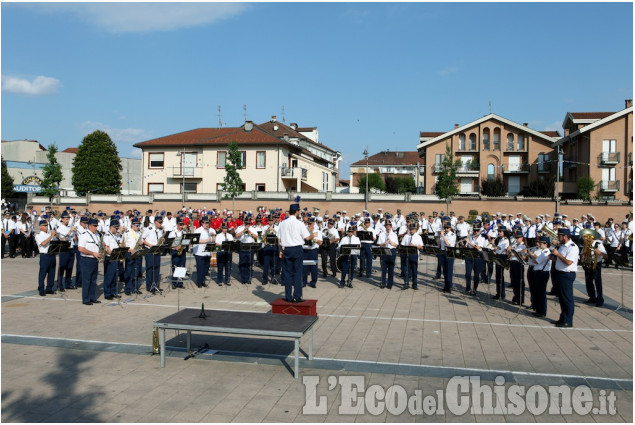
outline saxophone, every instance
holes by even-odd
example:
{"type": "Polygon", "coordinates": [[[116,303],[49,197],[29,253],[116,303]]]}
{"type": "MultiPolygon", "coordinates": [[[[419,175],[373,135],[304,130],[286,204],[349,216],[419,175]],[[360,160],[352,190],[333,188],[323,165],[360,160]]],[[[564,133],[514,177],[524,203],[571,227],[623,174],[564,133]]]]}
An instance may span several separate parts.
{"type": "Polygon", "coordinates": [[[105,247],[103,240],[103,236],[102,238],[99,245],[99,253],[98,251],[99,257],[98,262],[104,262],[105,258],[105,252],[106,254],[105,247]]]}

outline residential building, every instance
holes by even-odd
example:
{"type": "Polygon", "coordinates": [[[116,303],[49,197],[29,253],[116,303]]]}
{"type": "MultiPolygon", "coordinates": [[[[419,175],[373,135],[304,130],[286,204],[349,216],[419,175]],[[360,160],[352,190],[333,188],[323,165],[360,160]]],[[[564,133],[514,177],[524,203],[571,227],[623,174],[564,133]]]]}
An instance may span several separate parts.
{"type": "Polygon", "coordinates": [[[359,186],[360,179],[368,174],[376,173],[380,175],[385,182],[388,177],[412,177],[415,182],[415,188],[423,188],[423,181],[424,161],[419,156],[418,151],[393,151],[387,150],[375,154],[368,157],[368,164],[366,158],[350,164],[350,193],[360,193],[359,186]]]}
{"type": "Polygon", "coordinates": [[[143,194],[155,192],[174,193],[192,192],[197,193],[216,193],[220,191],[225,175],[228,145],[232,142],[236,142],[241,153],[243,168],[239,171],[243,184],[244,191],[275,192],[293,191],[312,192],[334,192],[337,182],[341,154],[310,138],[306,134],[317,136],[317,127],[302,133],[295,123],[290,126],[278,122],[275,116],[269,121],[259,125],[247,120],[242,127],[213,128],[200,128],[138,143],[133,146],[142,149],[143,173],[143,194]]]}
{"type": "MultiPolygon", "coordinates": [[[[26,140],[2,141],[2,157],[6,162],[9,173],[14,180],[15,199],[21,204],[25,204],[27,200],[27,194],[37,194],[40,190],[40,185],[43,177],[42,170],[48,162],[48,150],[36,140],[26,140]]],[[[141,194],[141,159],[125,158],[120,158],[122,166],[122,194],[141,194]]],[[[60,184],[60,196],[75,196],[72,180],[72,174],[73,160],[79,148],[68,148],[57,152],[55,156],[62,169],[63,180],[60,184]]]]}
{"type": "Polygon", "coordinates": [[[563,157],[562,176],[560,187],[561,196],[567,198],[577,198],[577,181],[582,177],[591,177],[596,184],[596,192],[591,195],[602,200],[628,200],[633,198],[633,174],[632,170],[633,142],[633,111],[632,100],[628,98],[625,102],[625,108],[617,112],[570,112],[566,114],[563,124],[564,136],[553,145],[555,149],[559,148],[563,157]]]}
{"type": "Polygon", "coordinates": [[[479,193],[481,181],[485,179],[493,180],[501,178],[509,195],[517,194],[534,179],[548,178],[551,173],[552,144],[561,137],[557,131],[540,131],[529,128],[528,123],[520,124],[495,114],[489,114],[481,118],[461,126],[456,123],[453,130],[446,132],[421,132],[417,150],[425,165],[425,174],[424,193],[433,194],[438,175],[441,170],[441,165],[446,153],[446,146],[449,146],[454,158],[461,161],[461,165],[457,171],[460,195],[474,195],[479,193]]]}

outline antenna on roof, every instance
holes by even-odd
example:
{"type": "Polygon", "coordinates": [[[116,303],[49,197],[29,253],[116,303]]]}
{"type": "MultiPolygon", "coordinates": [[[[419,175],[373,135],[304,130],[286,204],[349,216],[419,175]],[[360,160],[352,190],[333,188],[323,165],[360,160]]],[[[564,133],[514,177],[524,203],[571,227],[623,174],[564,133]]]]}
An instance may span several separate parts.
{"type": "Polygon", "coordinates": [[[217,108],[218,110],[218,111],[217,115],[219,119],[218,121],[219,127],[222,127],[222,120],[221,107],[219,104],[217,108]]]}
{"type": "Polygon", "coordinates": [[[245,105],[243,105],[243,110],[244,120],[246,123],[247,119],[247,106],[245,105]]]}
{"type": "Polygon", "coordinates": [[[489,114],[493,113],[492,112],[491,105],[491,99],[489,102],[489,114]]]}
{"type": "Polygon", "coordinates": [[[283,123],[287,122],[285,120],[285,109],[283,104],[281,108],[282,114],[282,121],[283,123]]]}

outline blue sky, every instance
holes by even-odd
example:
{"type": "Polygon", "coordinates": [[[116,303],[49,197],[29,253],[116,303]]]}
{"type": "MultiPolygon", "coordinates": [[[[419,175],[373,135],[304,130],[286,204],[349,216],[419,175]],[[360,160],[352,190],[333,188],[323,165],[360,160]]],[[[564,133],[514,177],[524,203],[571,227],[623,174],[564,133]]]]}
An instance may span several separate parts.
{"type": "Polygon", "coordinates": [[[289,123],[320,128],[320,141],[343,153],[343,178],[348,178],[348,164],[361,159],[366,145],[372,155],[382,150],[416,150],[419,131],[446,131],[474,120],[492,112],[535,129],[560,131],[565,112],[621,110],[633,91],[633,5],[629,3],[165,3],[157,4],[91,3],[1,3],[1,63],[2,67],[1,132],[2,140],[35,139],[46,146],[55,142],[61,149],[78,146],[85,135],[96,129],[107,131],[118,146],[121,157],[139,157],[132,143],[200,127],[218,127],[217,106],[221,105],[223,126],[242,126],[246,104],[248,119],[260,123],[275,115],[289,123]]]}

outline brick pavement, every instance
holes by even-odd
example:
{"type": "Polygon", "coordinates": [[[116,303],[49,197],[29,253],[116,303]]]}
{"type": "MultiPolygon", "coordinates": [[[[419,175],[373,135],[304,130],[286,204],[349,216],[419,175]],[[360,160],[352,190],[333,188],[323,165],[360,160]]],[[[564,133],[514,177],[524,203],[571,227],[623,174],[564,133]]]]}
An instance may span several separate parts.
{"type": "MultiPolygon", "coordinates": [[[[339,415],[338,394],[324,393],[330,397],[327,415],[302,415],[305,389],[282,364],[292,351],[292,341],[205,335],[193,335],[193,347],[207,342],[220,353],[183,361],[184,336],[167,331],[168,345],[173,347],[164,369],[160,369],[158,358],[150,356],[152,322],[184,307],[200,308],[201,301],[208,308],[269,312],[269,303],[283,293],[281,286],[241,285],[234,280],[231,287],[198,289],[190,283],[181,291],[166,290],[163,296],[138,297],[120,305],[106,303],[83,307],[79,290],[40,297],[36,294],[37,259],[2,259],[2,421],[222,422],[425,421],[632,421],[632,314],[582,305],[586,294],[575,291],[577,303],[573,329],[557,329],[546,320],[537,319],[507,302],[494,302],[485,295],[494,289],[481,284],[478,298],[463,296],[462,265],[458,261],[455,274],[456,291],[449,296],[439,292],[439,281],[432,280],[434,260],[424,257],[419,265],[420,291],[379,289],[377,272],[371,281],[355,280],[353,289],[338,289],[335,278],[320,279],[317,289],[307,288],[305,298],[317,298],[320,319],[315,326],[314,364],[303,359],[301,375],[318,375],[324,382],[329,375],[347,376],[360,375],[385,387],[395,383],[434,394],[434,390],[444,388],[452,374],[471,370],[485,377],[490,372],[514,374],[517,383],[525,375],[528,383],[571,382],[596,382],[593,392],[612,389],[618,394],[618,415],[609,417],[554,417],[547,415],[454,416],[450,414],[426,416],[380,414],[339,415]],[[587,377],[611,379],[595,381],[587,377]]],[[[605,296],[620,302],[622,271],[604,270],[605,296]]],[[[624,271],[624,295],[626,307],[632,310],[632,271],[624,271]]],[[[556,319],[560,311],[556,300],[549,297],[548,319],[556,319]]],[[[261,271],[255,267],[255,276],[258,281],[261,271]]]]}

